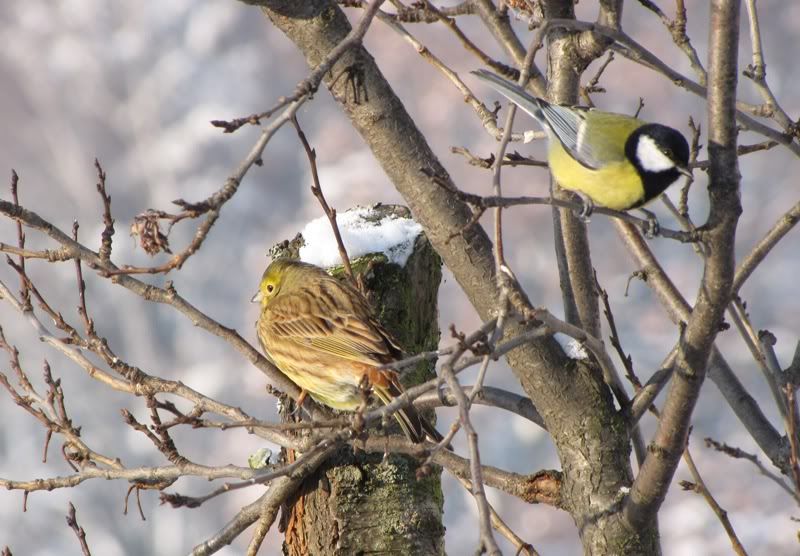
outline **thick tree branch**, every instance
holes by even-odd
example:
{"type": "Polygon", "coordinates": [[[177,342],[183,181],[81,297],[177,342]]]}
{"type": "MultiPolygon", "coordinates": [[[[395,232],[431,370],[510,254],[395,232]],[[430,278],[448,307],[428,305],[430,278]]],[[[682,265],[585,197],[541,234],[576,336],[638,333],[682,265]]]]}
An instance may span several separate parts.
{"type": "Polygon", "coordinates": [[[650,452],[640,470],[624,503],[625,519],[635,528],[643,527],[653,520],[665,496],[686,443],[692,413],[702,385],[713,343],[730,299],[734,273],[734,241],[737,222],[741,211],[737,152],[736,103],[737,65],[739,22],[739,0],[714,0],[711,6],[708,116],[710,124],[709,149],[711,164],[709,171],[711,208],[707,230],[709,244],[715,246],[709,253],[697,301],[686,326],[675,362],[675,372],[650,452]]]}
{"type": "MultiPolygon", "coordinates": [[[[728,404],[759,446],[777,466],[783,468],[785,463],[785,455],[781,436],[769,421],[752,395],[744,388],[723,356],[715,347],[712,352],[709,362],[708,375],[720,391],[728,404]]],[[[646,283],[654,293],[669,317],[676,324],[687,322],[690,317],[691,307],[660,265],[637,229],[627,223],[615,222],[617,232],[642,275],[646,278],[646,283]]],[[[672,365],[639,395],[656,397],[657,393],[652,389],[660,389],[671,375],[672,369],[672,365]]],[[[647,408],[642,406],[645,399],[634,399],[635,414],[641,414],[647,408]]]]}

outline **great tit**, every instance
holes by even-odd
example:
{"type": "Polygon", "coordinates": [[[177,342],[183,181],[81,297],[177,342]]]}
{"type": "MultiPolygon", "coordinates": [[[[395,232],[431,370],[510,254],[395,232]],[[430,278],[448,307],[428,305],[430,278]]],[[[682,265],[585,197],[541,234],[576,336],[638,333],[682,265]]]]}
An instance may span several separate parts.
{"type": "Polygon", "coordinates": [[[549,168],[557,183],[563,188],[577,193],[589,205],[584,207],[584,215],[594,204],[616,210],[624,211],[641,207],[656,198],[682,175],[692,178],[689,168],[689,146],[684,136],[677,130],[660,124],[650,123],[625,115],[581,108],[574,108],[556,105],[530,95],[518,85],[485,70],[472,72],[537,120],[547,133],[549,138],[548,159],[549,168]]]}

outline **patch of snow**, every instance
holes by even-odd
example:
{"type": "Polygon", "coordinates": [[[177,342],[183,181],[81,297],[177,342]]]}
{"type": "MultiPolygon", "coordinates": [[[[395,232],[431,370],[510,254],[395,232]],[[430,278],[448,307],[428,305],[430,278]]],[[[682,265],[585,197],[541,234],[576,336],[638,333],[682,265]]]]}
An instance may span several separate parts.
{"type": "Polygon", "coordinates": [[[559,343],[566,354],[572,359],[581,360],[588,359],[588,353],[583,345],[572,337],[562,333],[557,333],[553,336],[559,343]]]}
{"type": "MultiPolygon", "coordinates": [[[[378,221],[376,211],[371,207],[356,207],[345,212],[337,214],[337,224],[349,257],[353,259],[372,253],[383,253],[390,262],[404,266],[412,252],[416,238],[422,231],[422,227],[411,218],[405,218],[394,215],[386,215],[378,221]]],[[[337,245],[328,218],[323,216],[308,223],[301,233],[306,244],[300,249],[299,255],[302,261],[324,267],[342,264],[337,245]]]]}

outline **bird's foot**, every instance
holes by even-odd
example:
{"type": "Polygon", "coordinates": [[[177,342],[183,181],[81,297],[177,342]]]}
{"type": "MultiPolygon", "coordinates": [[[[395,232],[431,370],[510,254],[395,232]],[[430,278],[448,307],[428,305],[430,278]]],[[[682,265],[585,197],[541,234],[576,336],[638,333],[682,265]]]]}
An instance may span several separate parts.
{"type": "Polygon", "coordinates": [[[589,196],[582,192],[574,192],[577,194],[581,201],[582,208],[574,214],[585,224],[590,222],[590,217],[594,210],[594,202],[589,196]]]}
{"type": "Polygon", "coordinates": [[[642,208],[637,209],[646,215],[647,223],[642,225],[642,230],[646,238],[651,239],[659,235],[660,229],[660,225],[655,214],[649,210],[642,208]]]}
{"type": "Polygon", "coordinates": [[[295,407],[289,415],[289,416],[293,417],[299,415],[302,409],[303,405],[308,393],[305,389],[302,389],[300,394],[295,403],[295,407]]]}

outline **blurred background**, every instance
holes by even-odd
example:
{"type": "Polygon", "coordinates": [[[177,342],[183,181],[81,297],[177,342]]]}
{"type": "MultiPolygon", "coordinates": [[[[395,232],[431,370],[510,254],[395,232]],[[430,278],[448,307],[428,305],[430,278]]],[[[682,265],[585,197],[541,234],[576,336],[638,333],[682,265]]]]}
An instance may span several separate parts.
{"type": "MultiPolygon", "coordinates": [[[[83,243],[98,249],[102,224],[93,158],[104,166],[116,225],[113,261],[143,265],[155,263],[127,236],[133,217],[149,208],[174,211],[173,199],[202,200],[221,186],[257,138],[260,130],[249,126],[229,136],[208,124],[265,110],[306,76],[308,69],[295,47],[255,9],[238,2],[217,0],[117,3],[93,0],[14,0],[0,4],[0,173],[9,184],[12,167],[20,174],[20,203],[67,231],[77,219],[83,243]]],[[[267,248],[293,235],[322,211],[310,192],[308,163],[292,128],[284,127],[267,146],[262,167],[253,167],[200,250],[182,269],[167,276],[192,304],[255,344],[256,307],[248,303],[265,265],[267,248]]],[[[64,522],[68,500],[73,502],[94,554],[183,554],[221,528],[240,508],[260,495],[256,488],[219,497],[195,510],[160,507],[156,492],[141,493],[146,522],[132,510],[122,515],[127,484],[94,480],[72,489],[31,493],[25,514],[21,492],[0,491],[0,543],[16,554],[79,554],[77,539],[64,522]]],[[[152,374],[181,382],[266,420],[275,417],[275,400],[265,394],[265,377],[226,344],[196,327],[173,309],[148,303],[86,270],[88,305],[97,327],[120,357],[152,374]]],[[[797,508],[792,499],[748,464],[706,449],[701,441],[707,435],[763,457],[709,381],[698,404],[690,446],[701,473],[751,554],[797,552],[797,508]]],[[[491,191],[490,175],[449,152],[456,145],[486,157],[497,148],[457,90],[390,30],[376,21],[365,42],[460,188],[481,194],[491,191]]],[[[0,323],[10,343],[19,347],[23,367],[39,386],[45,357],[63,383],[67,408],[87,443],[98,452],[120,457],[127,466],[166,464],[145,437],[122,424],[121,406],[146,421],[145,402],[107,390],[36,339],[35,331],[5,303],[0,303],[0,323]]],[[[620,333],[641,380],[647,380],[677,340],[677,328],[670,323],[644,283],[635,280],[624,294],[633,267],[606,218],[597,214],[589,225],[599,280],[608,291],[620,333]]],[[[317,154],[322,185],[329,203],[340,211],[358,204],[403,202],[323,87],[298,116],[317,154]]],[[[800,273],[800,240],[795,230],[774,251],[742,290],[755,328],[774,332],[782,366],[789,364],[800,329],[800,301],[795,280],[800,273]]],[[[707,128],[704,102],[649,71],[618,57],[599,81],[609,92],[593,97],[601,109],[632,113],[643,96],[642,118],[676,126],[689,136],[688,116],[707,128]]],[[[782,148],[741,158],[743,213],[738,233],[739,255],[745,254],[798,198],[798,161],[782,148]]],[[[509,210],[504,218],[506,254],[534,303],[562,315],[552,242],[551,211],[545,206],[509,210]]],[[[474,409],[484,463],[523,473],[560,466],[545,432],[520,419],[480,407],[474,409]]],[[[46,464],[40,463],[45,431],[2,390],[0,394],[0,477],[26,479],[70,474],[55,438],[46,464]]],[[[729,554],[731,545],[714,515],[700,497],[673,486],[659,517],[665,554],[729,554]]],[[[800,4],[766,0],[759,4],[769,83],[787,113],[800,114],[795,45],[800,24],[800,4]]],[[[544,554],[576,554],[582,550],[569,515],[545,506],[530,506],[490,490],[489,499],[512,528],[544,554]]],[[[242,430],[176,432],[178,449],[192,460],[210,465],[239,463],[264,444],[242,430]]],[[[449,554],[472,553],[477,542],[476,511],[472,498],[445,473],[446,548],[449,554]]],[[[674,68],[691,76],[688,64],[659,20],[634,2],[626,4],[623,29],[674,68]]],[[[29,262],[29,275],[72,325],[80,325],[73,265],[29,262]]],[[[478,65],[441,25],[408,25],[409,30],[458,73],[488,105],[498,97],[466,74],[478,65]]],[[[734,329],[722,333],[717,344],[776,426],[781,424],[761,375],[734,329]]],[[[662,239],[649,241],[668,272],[690,301],[694,298],[702,266],[690,247],[662,239]]],[[[441,326],[470,330],[480,322],[447,269],[439,300],[441,326]]],[[[504,171],[506,194],[547,194],[547,173],[539,169],[521,168],[504,171]]],[[[707,2],[689,0],[689,37],[706,62],[707,2]]],[[[491,56],[509,62],[476,21],[464,16],[458,23],[491,56]]],[[[697,171],[690,206],[695,223],[704,223],[707,212],[705,175],[697,171]]],[[[503,362],[491,367],[488,383],[519,392],[521,388],[503,362]]],[[[183,248],[195,232],[192,224],[178,224],[169,238],[174,251],[183,248]]],[[[188,480],[170,488],[197,496],[210,490],[208,482],[188,480]]],[[[740,64],[751,63],[746,13],[743,8],[740,64]]],[[[16,243],[13,222],[1,219],[0,242],[16,243]]],[[[30,248],[51,248],[55,245],[30,230],[27,235],[30,248]]],[[[738,87],[741,100],[760,101],[744,77],[738,87]]],[[[263,553],[277,553],[282,539],[274,527],[263,553]]],[[[664,227],[677,227],[662,204],[652,205],[664,227]]],[[[596,1],[579,4],[579,18],[594,20],[596,1]]],[[[542,144],[512,146],[522,153],[544,157],[542,144]]],[[[248,539],[247,533],[220,554],[240,554],[248,539]]],[[[0,278],[16,289],[19,283],[10,267],[2,267],[0,278]]],[[[451,410],[439,410],[440,431],[454,418],[451,410]]],[[[514,21],[525,44],[530,40],[525,21],[514,21]]],[[[646,439],[655,428],[651,415],[643,423],[646,439]]],[[[740,143],[760,142],[761,137],[743,132],[740,143]]],[[[529,118],[518,116],[517,129],[534,127],[529,118]]],[[[682,465],[674,480],[691,479],[682,465]]],[[[142,278],[163,286],[164,276],[142,278]]],[[[584,82],[596,72],[597,62],[586,72],[584,82]]],[[[660,2],[671,16],[672,3],[660,2]]]]}

